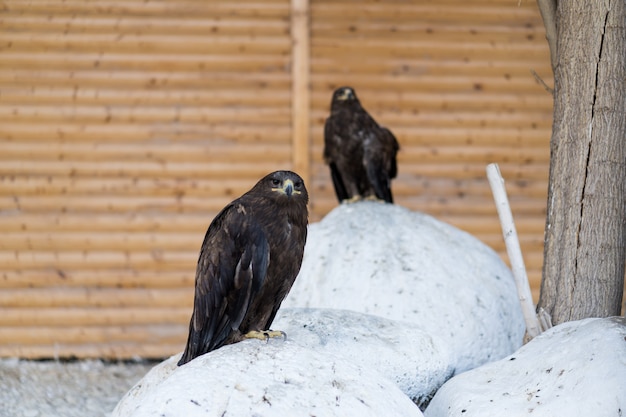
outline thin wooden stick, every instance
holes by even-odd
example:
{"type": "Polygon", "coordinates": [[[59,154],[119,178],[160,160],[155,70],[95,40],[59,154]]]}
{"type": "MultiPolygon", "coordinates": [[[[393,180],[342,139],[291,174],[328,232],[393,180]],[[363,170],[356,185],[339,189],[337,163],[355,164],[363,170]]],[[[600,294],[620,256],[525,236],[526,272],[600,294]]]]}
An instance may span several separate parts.
{"type": "Polygon", "coordinates": [[[292,141],[293,157],[293,169],[300,174],[306,184],[310,184],[311,177],[310,166],[310,140],[309,133],[310,111],[310,49],[309,0],[291,0],[292,18],[292,78],[292,125],[293,137],[292,141]]]}
{"type": "Polygon", "coordinates": [[[503,235],[518,293],[526,326],[526,332],[525,341],[527,342],[541,333],[541,328],[536,315],[529,284],[519,242],[503,180],[499,168],[497,164],[489,164],[486,169],[488,178],[492,191],[502,228],[503,235]]]}

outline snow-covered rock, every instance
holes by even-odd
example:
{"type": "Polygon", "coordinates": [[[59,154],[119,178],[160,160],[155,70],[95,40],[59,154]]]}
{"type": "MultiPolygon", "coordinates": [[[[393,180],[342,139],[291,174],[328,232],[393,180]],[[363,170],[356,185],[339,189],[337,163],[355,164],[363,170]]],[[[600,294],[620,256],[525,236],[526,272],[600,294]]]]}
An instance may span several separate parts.
{"type": "Polygon", "coordinates": [[[120,402],[112,413],[112,417],[161,417],[256,416],[261,417],[308,416],[422,416],[421,411],[395,384],[375,371],[331,355],[302,347],[291,341],[271,340],[267,343],[259,340],[247,340],[236,344],[226,346],[197,358],[181,367],[175,366],[181,354],[174,356],[152,369],[120,402]]]}
{"type": "Polygon", "coordinates": [[[249,340],[223,347],[200,357],[181,367],[175,366],[180,354],[157,366],[121,400],[112,417],[143,416],[310,416],[421,416],[419,409],[410,399],[422,405],[441,384],[455,372],[460,372],[503,357],[515,351],[521,344],[524,326],[511,273],[495,252],[468,234],[426,215],[388,204],[362,202],[357,204],[341,205],[318,223],[311,224],[301,272],[272,327],[288,334],[288,340],[249,340]],[[316,307],[310,310],[284,307],[316,307]]]}
{"type": "Polygon", "coordinates": [[[312,349],[326,356],[336,356],[364,368],[374,370],[397,384],[400,389],[419,406],[426,405],[440,386],[452,376],[453,370],[449,351],[443,342],[436,335],[429,335],[416,325],[345,310],[288,308],[280,310],[272,327],[284,331],[290,340],[302,347],[312,349]]]}
{"type": "Polygon", "coordinates": [[[626,414],[626,320],[623,316],[605,319],[589,319],[561,324],[540,335],[508,357],[454,377],[440,389],[425,412],[426,417],[462,416],[467,417],[473,416],[490,417],[531,415],[535,417],[572,416],[590,416],[619,417],[626,414]]]}
{"type": "Polygon", "coordinates": [[[353,204],[341,204],[319,222],[310,225],[301,272],[282,306],[334,308],[347,309],[417,324],[429,334],[439,336],[452,351],[453,366],[460,372],[506,356],[521,346],[524,330],[524,324],[511,272],[494,251],[469,234],[427,215],[396,205],[365,201],[353,204]]]}
{"type": "Polygon", "coordinates": [[[287,415],[297,415],[300,411],[314,408],[322,415],[350,415],[344,407],[356,398],[361,389],[351,385],[373,388],[373,393],[367,402],[372,411],[386,409],[388,399],[377,398],[381,385],[390,390],[395,402],[400,392],[406,397],[399,404],[406,404],[405,399],[411,399],[420,406],[429,401],[434,393],[453,373],[448,349],[439,338],[427,334],[416,325],[345,310],[288,308],[280,310],[272,327],[287,333],[287,341],[275,340],[266,343],[254,340],[224,347],[195,360],[179,369],[176,365],[179,354],[157,366],[133,388],[119,404],[114,416],[146,415],[157,410],[170,410],[169,404],[180,408],[180,402],[194,404],[214,404],[216,398],[239,396],[237,386],[258,387],[276,408],[263,409],[258,403],[258,396],[242,397],[238,408],[224,408],[219,401],[214,408],[201,407],[194,416],[220,415],[225,411],[233,415],[280,415],[286,406],[306,408],[293,408],[287,415]],[[297,390],[285,381],[300,380],[304,378],[316,380],[298,384],[297,390]],[[221,368],[219,373],[205,371],[215,366],[221,368]],[[230,383],[223,384],[223,374],[228,376],[230,383]],[[345,399],[337,405],[336,396],[345,399]],[[183,400],[172,398],[182,396],[183,400]],[[175,376],[183,372],[183,377],[175,376]]]}

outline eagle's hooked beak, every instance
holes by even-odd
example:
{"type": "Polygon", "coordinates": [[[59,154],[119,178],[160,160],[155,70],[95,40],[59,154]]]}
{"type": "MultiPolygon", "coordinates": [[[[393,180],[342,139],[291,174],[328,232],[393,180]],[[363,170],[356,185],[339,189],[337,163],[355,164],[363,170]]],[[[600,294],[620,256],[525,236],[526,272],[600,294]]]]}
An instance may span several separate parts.
{"type": "Polygon", "coordinates": [[[282,188],[285,194],[289,197],[291,196],[294,190],[293,182],[290,180],[286,180],[283,182],[283,186],[282,188]]]}
{"type": "Polygon", "coordinates": [[[274,188],[271,190],[275,191],[280,192],[288,196],[289,197],[293,194],[300,194],[301,192],[297,190],[295,190],[292,180],[288,179],[287,179],[282,183],[282,187],[278,188],[274,188]]]}

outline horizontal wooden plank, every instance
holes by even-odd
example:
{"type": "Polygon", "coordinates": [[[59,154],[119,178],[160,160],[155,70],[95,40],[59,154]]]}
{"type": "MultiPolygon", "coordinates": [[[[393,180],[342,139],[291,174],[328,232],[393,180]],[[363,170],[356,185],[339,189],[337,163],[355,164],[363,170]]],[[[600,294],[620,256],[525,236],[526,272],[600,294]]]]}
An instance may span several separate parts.
{"type": "Polygon", "coordinates": [[[152,289],[134,288],[84,288],[46,287],[42,288],[12,289],[4,289],[0,294],[0,308],[64,308],[70,306],[74,308],[86,307],[95,308],[129,308],[144,307],[149,308],[157,306],[164,309],[171,308],[188,307],[190,314],[193,307],[193,299],[194,291],[193,287],[183,288],[152,289]]]}
{"type": "MultiPolygon", "coordinates": [[[[458,147],[467,146],[476,146],[481,147],[485,146],[502,147],[508,146],[514,149],[519,149],[523,147],[543,147],[547,149],[550,137],[547,130],[541,129],[530,129],[526,130],[514,128],[499,128],[483,129],[479,128],[435,127],[405,126],[389,126],[401,145],[410,146],[454,146],[458,147]]],[[[311,129],[312,137],[316,139],[316,145],[322,143],[323,133],[323,127],[314,125],[311,129]]],[[[402,156],[402,148],[398,154],[399,160],[402,156]]],[[[313,152],[313,157],[322,153],[313,152]]]]}
{"type": "MultiPolygon", "coordinates": [[[[368,74],[350,74],[350,84],[363,88],[389,90],[419,91],[425,93],[432,93],[436,92],[443,93],[468,92],[473,91],[491,93],[504,92],[509,93],[530,93],[543,94],[545,90],[536,81],[532,76],[508,77],[485,77],[479,76],[426,74],[418,76],[407,74],[372,75],[368,74]]],[[[317,87],[328,83],[339,86],[345,83],[345,74],[314,74],[311,78],[313,86],[317,87]]]]}
{"type": "MultiPolygon", "coordinates": [[[[101,251],[115,250],[134,251],[194,251],[200,248],[206,230],[199,230],[195,233],[153,233],[141,234],[136,232],[108,233],[100,233],[87,230],[80,232],[67,232],[59,233],[45,232],[41,233],[3,232],[4,239],[0,242],[0,250],[12,250],[19,251],[36,250],[51,250],[55,251],[68,250],[101,251]]],[[[88,230],[88,224],[83,227],[88,230]]]]}
{"type": "Polygon", "coordinates": [[[509,25],[513,27],[527,25],[531,23],[539,24],[536,8],[522,7],[513,8],[502,4],[494,5],[473,5],[447,4],[418,2],[410,3],[406,2],[396,3],[391,7],[385,3],[371,4],[359,4],[358,7],[353,4],[341,2],[323,2],[311,4],[311,17],[313,21],[342,21],[346,15],[350,15],[353,20],[367,20],[371,22],[386,21],[393,21],[399,23],[421,21],[427,21],[435,24],[462,23],[470,21],[477,24],[509,25]]]}
{"type": "Polygon", "coordinates": [[[137,34],[161,35],[165,33],[175,33],[179,36],[184,35],[201,35],[222,36],[226,35],[267,36],[287,36],[289,32],[289,26],[286,16],[277,16],[273,19],[256,16],[204,16],[203,18],[195,16],[165,16],[161,15],[149,16],[115,16],[99,14],[89,15],[77,15],[67,11],[51,14],[32,13],[32,8],[29,14],[17,13],[10,10],[4,11],[4,18],[0,23],[0,30],[8,32],[54,33],[89,34],[109,34],[113,33],[123,36],[137,34]]]}
{"type": "MultiPolygon", "coordinates": [[[[438,127],[443,128],[480,128],[484,130],[495,129],[530,129],[541,130],[545,133],[551,129],[552,117],[544,111],[509,112],[487,111],[468,111],[442,112],[429,109],[423,110],[418,107],[405,107],[401,109],[394,108],[392,103],[378,101],[376,95],[369,98],[374,104],[369,112],[379,124],[386,126],[393,130],[398,126],[418,126],[422,128],[438,127]]],[[[317,109],[311,112],[311,118],[315,125],[321,125],[330,114],[329,109],[317,109]]],[[[361,104],[366,108],[370,107],[368,102],[361,100],[361,104]]]]}
{"type": "MultiPolygon", "coordinates": [[[[546,91],[540,91],[536,93],[514,94],[509,92],[491,93],[477,90],[461,92],[447,92],[423,93],[416,89],[401,89],[395,90],[374,88],[364,89],[359,85],[353,84],[366,109],[371,112],[383,108],[413,109],[449,112],[464,111],[486,111],[505,112],[544,111],[551,115],[552,107],[552,99],[546,91]]],[[[345,82],[339,84],[320,81],[311,96],[311,104],[314,109],[328,110],[333,90],[345,84],[345,82]]]]}
{"type": "MultiPolygon", "coordinates": [[[[435,214],[438,216],[466,216],[470,217],[477,216],[485,216],[496,215],[495,206],[485,203],[485,199],[465,197],[461,198],[457,197],[445,197],[429,195],[398,195],[394,192],[394,203],[419,211],[435,214]]],[[[544,199],[529,199],[525,198],[512,202],[515,215],[524,216],[540,216],[545,215],[545,208],[546,204],[544,199]]],[[[311,207],[312,215],[326,213],[337,206],[337,201],[333,191],[329,189],[325,195],[319,195],[316,199],[311,202],[311,207]]]]}
{"type": "MultiPolygon", "coordinates": [[[[468,196],[476,198],[481,197],[486,203],[492,196],[492,192],[488,184],[481,180],[465,181],[457,180],[447,181],[436,179],[432,180],[427,179],[415,181],[407,181],[393,180],[392,185],[393,192],[399,195],[422,194],[429,194],[436,197],[453,197],[462,198],[468,196]]],[[[536,199],[544,201],[547,200],[547,181],[525,181],[509,181],[505,183],[506,188],[510,198],[514,200],[519,199],[536,199]]]]}
{"type": "Polygon", "coordinates": [[[142,308],[135,307],[129,308],[97,308],[89,307],[81,308],[68,306],[63,308],[3,308],[0,317],[0,327],[10,327],[49,326],[53,327],[88,326],[117,326],[158,324],[163,325],[174,324],[183,325],[188,324],[192,311],[189,307],[161,308],[157,306],[142,308]]]}
{"type": "Polygon", "coordinates": [[[37,344],[33,345],[15,344],[0,344],[0,357],[17,357],[27,359],[55,359],[68,357],[81,359],[90,358],[113,359],[123,359],[136,358],[155,359],[162,360],[176,353],[181,352],[184,347],[177,343],[175,344],[153,343],[144,340],[140,343],[131,342],[127,343],[93,343],[71,344],[51,344],[45,345],[37,344]]]}
{"type": "Polygon", "coordinates": [[[311,53],[318,56],[348,59],[357,59],[361,56],[375,55],[383,59],[424,55],[432,56],[436,59],[449,58],[455,59],[460,56],[466,59],[497,60],[520,59],[539,60],[545,58],[547,53],[545,45],[535,44],[510,44],[506,42],[491,43],[469,42],[448,43],[443,41],[437,42],[426,40],[395,42],[373,41],[363,44],[357,41],[338,40],[334,39],[330,40],[312,38],[311,53]]]}
{"type": "Polygon", "coordinates": [[[291,116],[289,107],[272,107],[268,106],[250,107],[239,106],[226,108],[222,107],[190,107],[180,108],[176,106],[160,107],[115,106],[72,106],[4,105],[0,104],[0,121],[35,124],[40,122],[47,123],[105,123],[109,124],[124,123],[149,124],[156,123],[171,123],[226,124],[237,123],[243,125],[256,125],[260,129],[273,125],[288,125],[291,116]]]}
{"type": "Polygon", "coordinates": [[[413,146],[410,145],[402,147],[398,155],[398,163],[413,164],[440,162],[447,163],[451,162],[458,163],[483,163],[486,165],[491,162],[496,161],[500,163],[513,162],[528,164],[549,164],[549,152],[539,147],[521,147],[510,148],[491,146],[492,147],[482,145],[453,147],[449,146],[433,147],[435,146],[413,146]]]}
{"type": "Polygon", "coordinates": [[[505,41],[511,43],[541,43],[545,46],[545,39],[537,35],[538,29],[530,25],[503,25],[495,23],[482,24],[473,20],[462,20],[454,23],[442,22],[435,22],[425,19],[419,19],[408,21],[400,21],[394,18],[388,20],[380,19],[374,20],[366,19],[334,20],[328,19],[314,20],[311,27],[312,37],[317,38],[340,39],[358,39],[365,42],[372,40],[393,40],[420,39],[443,40],[454,42],[471,40],[477,42],[505,41]]]}
{"type": "Polygon", "coordinates": [[[218,178],[226,176],[233,178],[248,178],[259,179],[267,174],[276,170],[290,168],[290,162],[286,160],[277,160],[270,162],[260,162],[254,165],[247,162],[220,162],[207,160],[204,164],[200,163],[168,162],[115,162],[111,161],[99,163],[72,161],[67,162],[61,161],[40,161],[36,164],[31,164],[26,161],[3,161],[0,165],[0,175],[38,175],[51,176],[56,175],[67,176],[116,177],[173,178],[183,177],[190,178],[218,178]]]}
{"type": "MultiPolygon", "coordinates": [[[[516,59],[496,60],[486,58],[482,59],[459,56],[432,57],[412,56],[390,57],[383,59],[378,59],[375,55],[362,57],[358,60],[339,60],[334,57],[318,56],[313,56],[311,60],[312,72],[318,74],[342,74],[348,78],[355,74],[366,75],[386,75],[403,74],[417,77],[425,75],[451,76],[461,74],[472,77],[525,77],[532,76],[531,69],[541,75],[548,85],[553,85],[552,71],[545,57],[529,58],[521,60],[516,59]]],[[[6,57],[10,59],[10,55],[6,57]]]]}
{"type": "Polygon", "coordinates": [[[182,351],[187,337],[187,329],[181,325],[146,325],[142,326],[96,326],[62,327],[39,326],[35,327],[0,327],[0,346],[13,344],[34,345],[59,344],[84,344],[97,343],[106,344],[127,343],[131,342],[139,344],[148,341],[153,344],[161,344],[178,345],[182,351]]]}
{"type": "Polygon", "coordinates": [[[271,126],[271,129],[260,129],[256,125],[249,126],[238,124],[219,124],[211,125],[203,124],[157,123],[145,126],[132,123],[100,124],[51,123],[47,124],[17,123],[5,122],[0,133],[0,140],[17,141],[72,142],[76,141],[85,142],[147,142],[204,141],[204,143],[238,143],[261,142],[266,143],[287,142],[291,134],[291,126],[271,126]]]}
{"type": "MultiPolygon", "coordinates": [[[[126,268],[117,268],[105,270],[101,269],[69,269],[62,265],[57,268],[45,268],[33,269],[28,267],[11,270],[4,269],[0,274],[0,289],[18,289],[52,287],[56,286],[66,288],[84,287],[101,288],[146,288],[157,289],[186,288],[190,289],[194,288],[196,263],[172,271],[156,270],[151,271],[145,270],[134,270],[126,268]]],[[[199,252],[200,241],[197,246],[199,252]]]]}
{"type": "Polygon", "coordinates": [[[349,56],[357,56],[350,51],[351,47],[361,51],[368,49],[373,52],[369,56],[380,56],[391,59],[422,57],[431,57],[436,61],[446,59],[462,59],[466,62],[473,60],[496,60],[501,62],[512,61],[519,59],[527,59],[526,68],[529,62],[541,62],[549,52],[545,39],[526,34],[506,33],[501,34],[489,32],[490,28],[485,29],[481,28],[473,34],[456,31],[446,31],[439,26],[435,28],[428,26],[420,31],[397,33],[392,29],[383,34],[363,32],[359,33],[350,32],[351,25],[346,33],[341,33],[334,35],[321,30],[318,37],[314,32],[312,38],[312,47],[316,55],[323,58],[336,56],[339,51],[346,50],[349,56]],[[505,46],[509,46],[511,51],[507,51],[505,46]],[[512,51],[518,52],[515,56],[512,51]],[[488,51],[492,52],[491,56],[488,51]]]}
{"type": "Polygon", "coordinates": [[[0,255],[0,264],[7,269],[48,268],[55,270],[66,268],[77,269],[123,268],[151,270],[176,271],[196,265],[198,255],[197,251],[162,251],[156,250],[144,252],[112,251],[21,251],[1,250],[0,255]]]}
{"type": "MultiPolygon", "coordinates": [[[[231,143],[215,140],[193,142],[155,141],[151,143],[121,142],[114,141],[89,143],[79,143],[55,142],[47,143],[43,146],[38,146],[28,142],[0,140],[0,146],[3,152],[0,156],[0,160],[15,161],[19,160],[40,161],[86,161],[99,162],[112,161],[132,163],[150,161],[161,163],[206,163],[218,161],[231,163],[244,162],[257,162],[260,154],[267,155],[269,159],[278,161],[288,159],[291,153],[291,147],[288,142],[262,141],[250,143],[231,143]]],[[[225,170],[223,177],[218,179],[227,182],[232,180],[228,175],[230,170],[225,170]]],[[[10,186],[6,178],[0,180],[5,186],[10,186]]],[[[134,178],[135,183],[140,183],[145,178],[134,178]]],[[[176,178],[184,184],[185,178],[176,178]]],[[[158,186],[168,187],[166,182],[158,186]]],[[[39,181],[35,176],[31,181],[39,181]]],[[[238,180],[241,175],[235,176],[238,180]]]]}
{"type": "Polygon", "coordinates": [[[289,72],[279,73],[261,73],[240,71],[234,68],[227,72],[213,72],[209,77],[202,71],[171,72],[165,71],[143,71],[129,70],[125,71],[109,70],[98,71],[88,70],[67,71],[59,70],[0,69],[0,85],[27,86],[33,87],[46,86],[75,88],[76,86],[85,87],[152,89],[194,89],[244,89],[248,91],[258,89],[282,90],[290,87],[290,76],[289,72]]]}
{"type": "Polygon", "coordinates": [[[38,1],[26,4],[19,0],[4,1],[4,9],[9,12],[20,14],[28,13],[33,14],[66,14],[88,16],[92,15],[105,16],[144,16],[148,17],[157,16],[181,17],[222,16],[234,16],[262,18],[285,18],[289,12],[289,3],[283,0],[278,1],[272,0],[246,0],[242,2],[233,3],[228,1],[213,1],[209,3],[190,0],[173,2],[149,2],[133,0],[126,1],[112,0],[100,0],[95,4],[78,0],[66,0],[62,2],[51,0],[38,1]]]}
{"type": "Polygon", "coordinates": [[[288,55],[290,51],[290,39],[285,36],[251,36],[239,35],[223,36],[207,35],[201,36],[195,35],[179,36],[175,34],[144,35],[136,34],[128,34],[122,37],[115,33],[97,34],[48,33],[44,35],[29,33],[14,33],[0,32],[0,52],[7,50],[38,53],[69,51],[73,53],[90,52],[96,51],[104,53],[112,52],[132,54],[136,52],[147,53],[196,54],[216,55],[233,54],[243,55],[250,54],[288,55]]]}
{"type": "Polygon", "coordinates": [[[175,213],[168,213],[153,211],[119,213],[115,214],[79,213],[55,213],[50,211],[41,213],[3,212],[0,216],[0,230],[7,233],[21,231],[25,233],[51,231],[60,233],[85,231],[85,225],[89,225],[89,230],[94,233],[101,232],[156,232],[165,233],[170,232],[191,233],[201,230],[205,230],[218,211],[203,210],[203,211],[182,215],[175,213]]]}
{"type": "MultiPolygon", "coordinates": [[[[89,51],[77,53],[46,51],[45,54],[41,53],[8,50],[3,52],[3,59],[0,63],[0,69],[6,70],[27,71],[55,70],[62,71],[113,71],[172,72],[226,72],[235,70],[239,72],[271,74],[285,74],[290,61],[289,56],[272,54],[221,55],[191,54],[177,55],[169,53],[146,53],[139,51],[131,56],[115,51],[104,53],[89,51]]],[[[196,94],[211,94],[212,91],[200,91],[196,94]]],[[[237,93],[235,88],[232,93],[237,93]]]]}
{"type": "MultiPolygon", "coordinates": [[[[442,161],[437,161],[428,164],[424,163],[402,164],[399,167],[399,178],[405,178],[409,183],[413,182],[417,184],[422,181],[434,179],[459,180],[484,180],[485,176],[485,163],[481,162],[472,163],[468,162],[458,163],[460,162],[453,163],[442,161]]],[[[525,164],[521,162],[509,162],[489,161],[499,163],[501,170],[507,181],[547,181],[549,170],[549,164],[525,164]]],[[[314,172],[329,176],[328,168],[320,161],[314,165],[314,172]]],[[[323,177],[328,179],[321,179],[319,183],[324,183],[331,187],[332,183],[329,177],[323,177]]],[[[428,194],[437,195],[432,192],[428,194]]]]}
{"type": "MultiPolygon", "coordinates": [[[[501,236],[501,225],[496,215],[490,216],[444,215],[435,215],[436,218],[475,235],[488,236],[501,236]]],[[[519,216],[515,215],[514,219],[516,227],[522,238],[526,236],[533,238],[538,236],[542,239],[545,225],[545,216],[519,216]]]]}
{"type": "MultiPolygon", "coordinates": [[[[13,103],[17,105],[70,104],[74,105],[127,106],[166,106],[170,107],[179,106],[221,107],[240,106],[264,106],[277,107],[282,106],[289,107],[291,98],[288,90],[248,89],[212,89],[208,90],[192,89],[156,89],[152,90],[117,88],[91,88],[83,86],[75,86],[57,87],[49,85],[37,86],[22,86],[8,85],[3,87],[0,103],[13,103]]],[[[7,60],[0,60],[0,66],[7,60]]],[[[74,62],[70,62],[68,66],[73,66],[74,62]]],[[[160,68],[163,63],[156,63],[160,68]]],[[[170,56],[169,61],[174,61],[170,56]]],[[[140,62],[145,62],[142,57],[140,62]]]]}
{"type": "Polygon", "coordinates": [[[24,196],[31,195],[95,195],[102,194],[120,196],[173,196],[180,197],[184,195],[189,196],[230,196],[234,199],[250,189],[256,183],[256,179],[239,179],[219,178],[199,179],[195,180],[186,178],[165,179],[129,178],[100,178],[37,176],[28,175],[18,176],[13,175],[0,177],[0,195],[24,196]]]}
{"type": "Polygon", "coordinates": [[[95,195],[81,195],[77,196],[69,195],[33,196],[0,196],[0,210],[11,211],[15,210],[36,213],[40,213],[48,211],[57,212],[126,213],[145,211],[157,211],[184,214],[191,212],[207,211],[212,212],[219,211],[236,197],[228,195],[215,195],[210,198],[189,196],[145,196],[131,196],[117,197],[114,195],[99,194],[95,195]]]}

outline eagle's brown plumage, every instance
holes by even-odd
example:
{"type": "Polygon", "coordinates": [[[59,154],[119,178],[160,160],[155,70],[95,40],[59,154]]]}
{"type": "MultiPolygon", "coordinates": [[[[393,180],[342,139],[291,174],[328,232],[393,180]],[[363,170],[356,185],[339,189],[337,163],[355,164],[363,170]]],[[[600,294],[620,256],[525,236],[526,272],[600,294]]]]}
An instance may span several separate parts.
{"type": "Polygon", "coordinates": [[[269,328],[282,301],[289,291],[300,269],[307,234],[308,212],[307,208],[308,194],[301,177],[290,171],[278,171],[265,176],[249,191],[225,207],[210,224],[202,245],[197,266],[195,286],[194,308],[190,323],[188,341],[179,365],[185,364],[196,357],[225,345],[241,341],[249,331],[263,331],[269,328]]]}
{"type": "Polygon", "coordinates": [[[398,142],[392,133],[386,128],[378,125],[361,105],[352,87],[342,87],[335,90],[331,102],[331,115],[326,119],[324,135],[325,144],[324,151],[324,160],[329,166],[334,187],[339,202],[350,199],[373,197],[392,203],[391,180],[396,177],[397,173],[396,155],[399,149],[398,142]]]}

